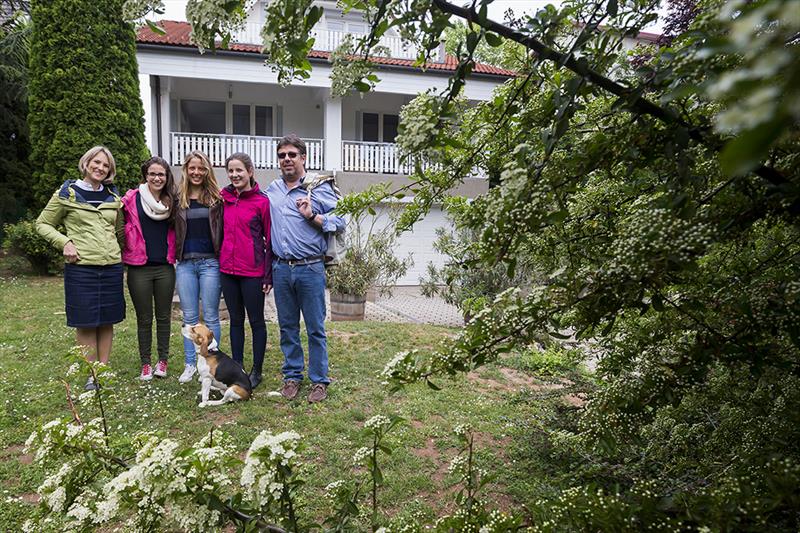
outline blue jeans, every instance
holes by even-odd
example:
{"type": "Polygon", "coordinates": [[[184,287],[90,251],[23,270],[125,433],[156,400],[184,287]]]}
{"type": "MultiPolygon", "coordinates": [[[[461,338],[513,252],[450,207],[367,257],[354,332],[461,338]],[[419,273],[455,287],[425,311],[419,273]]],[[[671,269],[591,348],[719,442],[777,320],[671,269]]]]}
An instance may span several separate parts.
{"type": "MultiPolygon", "coordinates": [[[[176,282],[183,318],[183,323],[193,325],[199,323],[199,307],[202,300],[203,319],[205,323],[211,330],[217,342],[221,344],[221,332],[219,314],[219,309],[221,290],[219,264],[218,260],[214,258],[192,259],[178,262],[176,269],[176,282]]],[[[186,365],[196,365],[196,354],[194,344],[184,337],[183,340],[186,365]]]]}
{"type": "Polygon", "coordinates": [[[300,312],[305,321],[309,345],[308,375],[311,382],[329,384],[327,342],[324,323],[326,314],[325,297],[326,277],[323,263],[319,262],[308,265],[290,265],[275,261],[273,265],[273,286],[280,330],[280,345],[284,356],[283,375],[285,380],[303,380],[304,354],[300,339],[300,312]]]}

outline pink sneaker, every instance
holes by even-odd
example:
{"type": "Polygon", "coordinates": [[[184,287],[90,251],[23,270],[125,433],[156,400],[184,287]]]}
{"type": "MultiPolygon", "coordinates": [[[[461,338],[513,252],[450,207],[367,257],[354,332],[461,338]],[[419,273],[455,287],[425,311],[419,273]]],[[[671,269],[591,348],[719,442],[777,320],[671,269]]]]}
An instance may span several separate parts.
{"type": "Polygon", "coordinates": [[[167,361],[159,360],[156,365],[154,375],[158,377],[166,377],[167,373],[167,361]]]}
{"type": "Polygon", "coordinates": [[[153,376],[153,370],[150,364],[144,364],[141,371],[140,378],[138,378],[142,381],[148,381],[152,380],[153,376]]]}

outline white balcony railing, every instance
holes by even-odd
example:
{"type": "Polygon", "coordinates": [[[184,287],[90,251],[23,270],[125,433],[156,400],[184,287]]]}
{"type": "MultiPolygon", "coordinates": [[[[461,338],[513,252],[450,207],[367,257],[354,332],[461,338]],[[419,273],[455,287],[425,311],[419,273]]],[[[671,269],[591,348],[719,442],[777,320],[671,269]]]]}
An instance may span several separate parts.
{"type": "MultiPolygon", "coordinates": [[[[208,155],[213,166],[218,167],[224,166],[226,158],[231,154],[237,152],[244,152],[251,156],[257,169],[273,169],[278,168],[277,147],[280,137],[272,137],[214,134],[175,132],[171,132],[171,165],[181,165],[184,155],[194,150],[199,150],[208,155]]],[[[305,138],[305,142],[307,147],[306,168],[310,170],[322,170],[324,166],[324,141],[320,139],[311,139],[305,138]]]]}
{"type": "MultiPolygon", "coordinates": [[[[326,29],[313,29],[312,34],[315,38],[313,49],[319,51],[334,51],[341,43],[349,32],[326,29]]],[[[416,59],[418,50],[399,37],[385,36],[379,40],[379,45],[384,46],[389,49],[389,57],[403,59],[416,59]]],[[[233,33],[232,42],[243,44],[262,44],[261,31],[264,24],[256,23],[245,23],[241,29],[233,33]]],[[[356,38],[360,36],[353,34],[356,38]]]]}
{"type": "Polygon", "coordinates": [[[408,161],[401,163],[399,147],[393,143],[364,142],[344,140],[342,144],[342,170],[347,171],[374,173],[392,173],[409,174],[414,166],[408,161]]]}

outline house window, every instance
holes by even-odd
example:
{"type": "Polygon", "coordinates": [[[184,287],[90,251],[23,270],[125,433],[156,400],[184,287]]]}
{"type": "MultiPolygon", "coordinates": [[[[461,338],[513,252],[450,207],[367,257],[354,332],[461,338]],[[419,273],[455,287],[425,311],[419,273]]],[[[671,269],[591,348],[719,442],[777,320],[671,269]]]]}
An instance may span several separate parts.
{"type": "Polygon", "coordinates": [[[362,141],[377,142],[380,140],[379,131],[379,115],[375,113],[363,113],[362,116],[363,120],[362,135],[362,141]]]}
{"type": "Polygon", "coordinates": [[[383,142],[394,143],[397,134],[399,119],[398,115],[388,114],[383,114],[383,142]]]}
{"type": "Polygon", "coordinates": [[[251,135],[250,118],[250,105],[233,104],[232,106],[233,122],[232,120],[233,129],[232,133],[236,135],[251,135]]]}
{"type": "Polygon", "coordinates": [[[182,131],[197,133],[211,133],[222,134],[226,133],[225,120],[225,102],[218,102],[194,100],[180,100],[180,108],[182,131]]]}
{"type": "Polygon", "coordinates": [[[273,108],[269,106],[257,106],[255,108],[255,135],[260,136],[273,136],[273,108]]]}
{"type": "Polygon", "coordinates": [[[382,142],[393,143],[397,135],[399,120],[399,116],[395,114],[373,113],[362,112],[362,140],[368,142],[382,142]]]}

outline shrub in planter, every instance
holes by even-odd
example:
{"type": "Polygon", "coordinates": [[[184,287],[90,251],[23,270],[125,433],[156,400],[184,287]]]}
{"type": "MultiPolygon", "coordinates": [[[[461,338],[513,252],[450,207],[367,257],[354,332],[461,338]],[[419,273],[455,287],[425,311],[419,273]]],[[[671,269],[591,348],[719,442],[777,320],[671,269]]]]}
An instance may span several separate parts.
{"type": "Polygon", "coordinates": [[[36,230],[34,221],[25,220],[14,224],[8,224],[4,225],[5,238],[3,244],[4,248],[25,257],[31,264],[35,273],[40,275],[57,274],[63,270],[64,260],[63,255],[46,241],[36,230]]]}
{"type": "Polygon", "coordinates": [[[371,287],[375,287],[378,293],[384,295],[390,293],[398,279],[405,274],[412,261],[410,256],[404,259],[397,258],[392,251],[397,237],[392,231],[392,224],[380,231],[374,230],[374,222],[367,231],[362,231],[363,224],[361,218],[355,218],[351,223],[351,227],[348,231],[348,248],[339,264],[329,269],[327,279],[327,285],[331,295],[331,311],[334,321],[348,315],[353,319],[362,319],[367,290],[371,287]],[[341,303],[346,307],[337,307],[341,303]]]}

